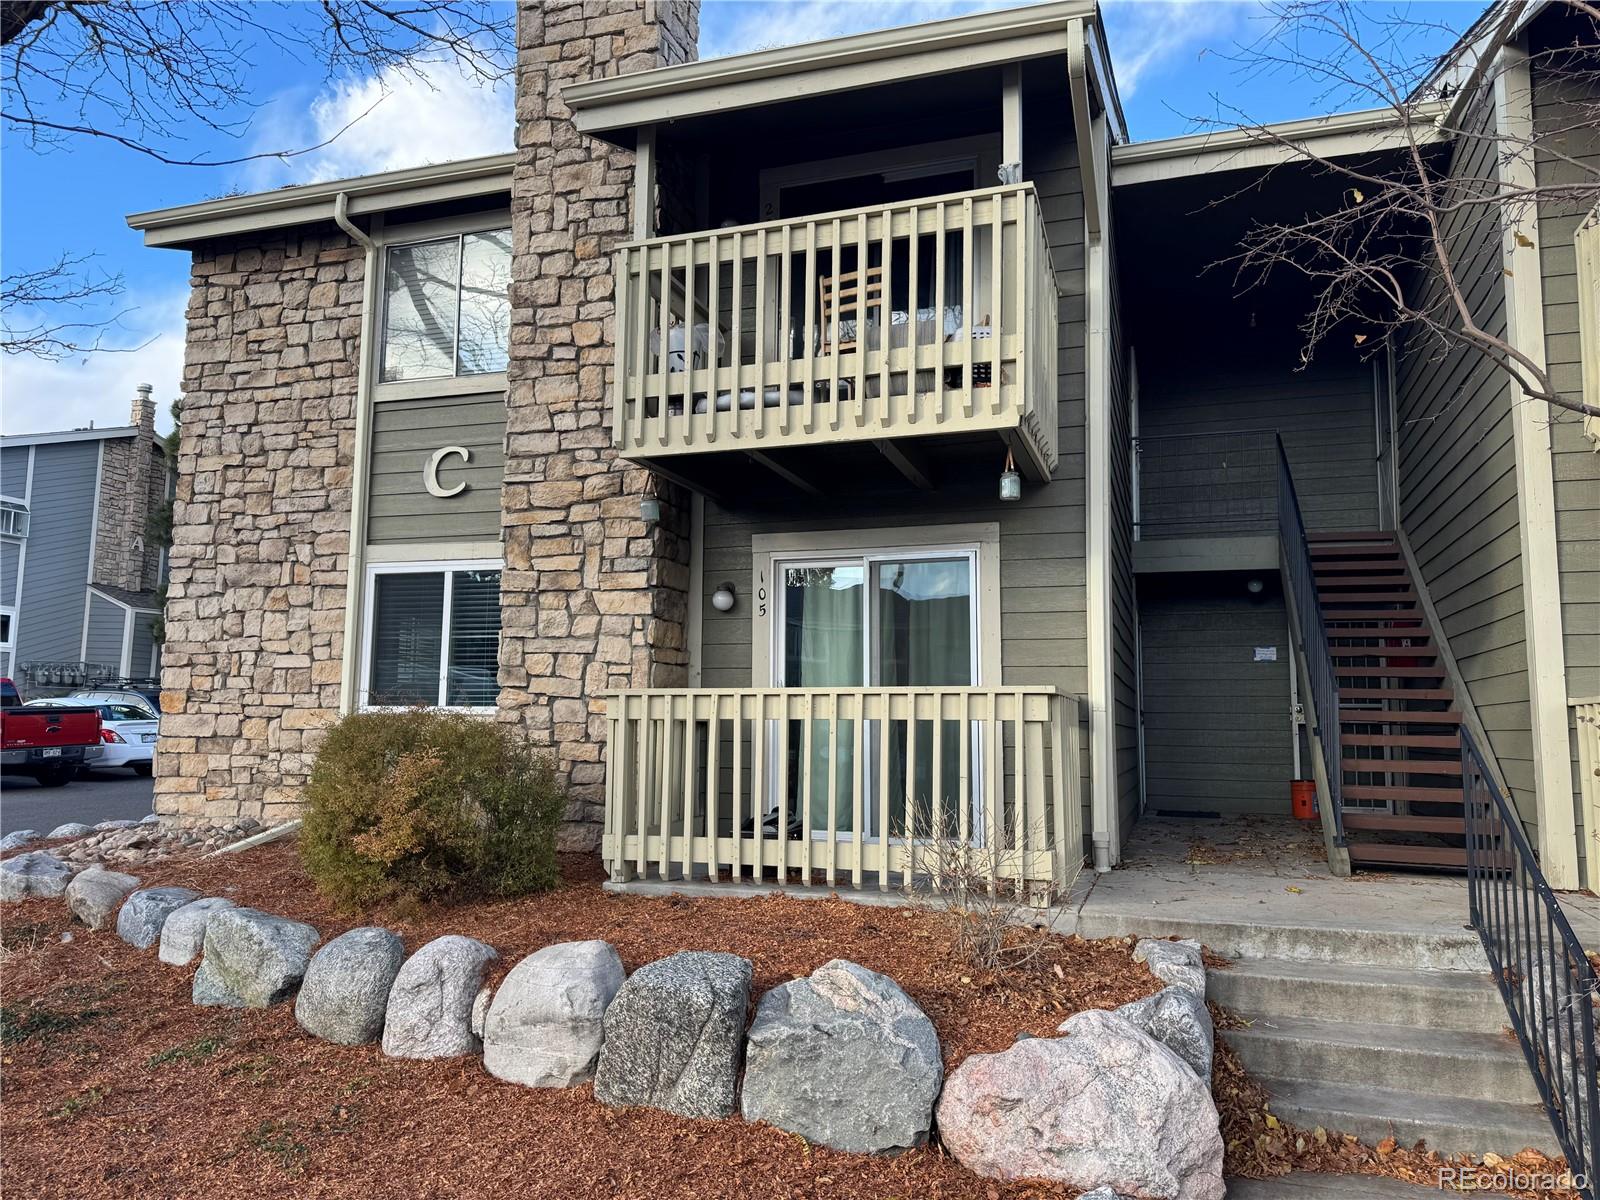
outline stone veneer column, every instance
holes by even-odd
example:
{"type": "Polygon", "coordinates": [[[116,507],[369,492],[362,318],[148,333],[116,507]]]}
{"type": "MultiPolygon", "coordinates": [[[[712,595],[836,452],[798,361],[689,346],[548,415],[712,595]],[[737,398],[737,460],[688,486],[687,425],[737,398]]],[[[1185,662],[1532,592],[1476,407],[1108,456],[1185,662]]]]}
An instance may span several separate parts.
{"type": "Polygon", "coordinates": [[[290,235],[208,245],[193,260],[162,678],[162,725],[155,790],[157,812],[184,816],[288,816],[296,809],[323,727],[336,717],[339,698],[364,255],[345,235],[290,235]]]}
{"type": "Polygon", "coordinates": [[[517,152],[512,201],[514,252],[506,459],[502,508],[505,538],[499,714],[503,721],[524,724],[538,743],[551,748],[572,792],[562,848],[594,849],[600,840],[604,796],[604,693],[610,689],[684,685],[688,680],[685,626],[688,581],[687,498],[662,484],[662,521],[650,530],[640,521],[639,497],[656,487],[645,470],[622,463],[611,450],[608,405],[614,334],[611,249],[629,237],[633,155],[578,134],[558,93],[566,83],[688,61],[696,55],[698,2],[548,3],[520,0],[518,8],[517,152]]]}

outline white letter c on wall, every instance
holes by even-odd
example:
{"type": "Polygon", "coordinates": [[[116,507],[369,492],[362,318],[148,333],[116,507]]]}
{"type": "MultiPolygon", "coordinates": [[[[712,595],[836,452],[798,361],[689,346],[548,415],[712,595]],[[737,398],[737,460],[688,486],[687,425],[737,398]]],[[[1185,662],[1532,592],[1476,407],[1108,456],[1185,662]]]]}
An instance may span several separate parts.
{"type": "Polygon", "coordinates": [[[467,448],[459,446],[446,446],[435,451],[429,459],[424,469],[424,483],[429,494],[437,498],[451,498],[465,491],[468,485],[465,481],[461,481],[448,488],[440,484],[438,476],[440,467],[445,459],[453,454],[460,457],[464,465],[470,463],[470,452],[467,448]]]}

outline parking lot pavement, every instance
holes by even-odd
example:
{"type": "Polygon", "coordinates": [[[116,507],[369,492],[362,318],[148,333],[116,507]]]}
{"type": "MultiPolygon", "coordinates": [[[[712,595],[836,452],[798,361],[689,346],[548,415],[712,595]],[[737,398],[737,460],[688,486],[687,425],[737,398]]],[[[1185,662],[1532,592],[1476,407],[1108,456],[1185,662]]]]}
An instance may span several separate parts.
{"type": "Polygon", "coordinates": [[[141,819],[153,810],[153,780],[121,769],[92,772],[60,788],[42,788],[26,777],[6,776],[0,783],[0,835],[19,829],[34,829],[43,835],[62,823],[74,821],[90,824],[112,819],[141,819]]]}

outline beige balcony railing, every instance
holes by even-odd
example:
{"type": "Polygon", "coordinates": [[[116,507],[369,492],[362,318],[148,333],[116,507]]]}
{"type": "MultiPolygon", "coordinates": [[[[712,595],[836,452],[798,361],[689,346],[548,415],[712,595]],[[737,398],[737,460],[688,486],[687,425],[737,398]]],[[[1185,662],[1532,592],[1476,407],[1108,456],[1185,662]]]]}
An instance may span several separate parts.
{"type": "Polygon", "coordinates": [[[624,455],[647,458],[708,451],[1008,430],[1036,473],[1047,476],[1058,458],[1056,383],[1057,293],[1039,202],[1031,184],[1017,184],[883,206],[649,240],[622,246],[615,257],[618,295],[613,440],[624,455]]]}
{"type": "Polygon", "coordinates": [[[947,889],[954,884],[996,887],[1039,904],[1069,890],[1083,862],[1078,699],[1051,688],[941,688],[653,690],[608,695],[607,787],[603,857],[614,881],[645,878],[792,884],[877,890],[947,889]]]}

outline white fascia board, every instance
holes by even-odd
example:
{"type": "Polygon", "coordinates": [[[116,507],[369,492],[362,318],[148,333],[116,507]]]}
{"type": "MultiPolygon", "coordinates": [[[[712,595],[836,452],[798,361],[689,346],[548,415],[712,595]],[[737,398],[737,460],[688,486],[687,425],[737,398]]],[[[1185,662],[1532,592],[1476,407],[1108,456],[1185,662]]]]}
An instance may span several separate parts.
{"type": "MultiPolygon", "coordinates": [[[[1112,149],[1112,186],[1124,186],[1243,169],[1262,169],[1314,155],[1326,159],[1398,149],[1408,144],[1408,135],[1399,115],[1392,109],[1378,109],[1281,122],[1256,128],[1242,127],[1117,146],[1112,149]]],[[[1419,105],[1411,123],[1409,137],[1424,145],[1438,144],[1449,137],[1436,121],[1446,110],[1441,102],[1419,105]]]]}
{"type": "Polygon", "coordinates": [[[32,446],[63,443],[92,441],[137,436],[137,427],[108,427],[81,430],[0,436],[0,446],[6,447],[19,446],[32,446]]]}
{"type": "Polygon", "coordinates": [[[898,81],[1065,53],[1068,23],[1074,19],[1095,19],[1096,5],[1088,0],[1057,0],[1053,3],[981,13],[957,18],[678,65],[568,85],[560,92],[580,132],[602,134],[648,124],[873,86],[898,81]]]}
{"type": "Polygon", "coordinates": [[[331,221],[334,201],[340,193],[348,194],[348,213],[352,216],[370,216],[404,207],[505,194],[509,197],[515,154],[507,153],[339,180],[310,184],[133,214],[126,219],[130,227],[143,232],[147,246],[181,248],[212,237],[331,221]]]}

